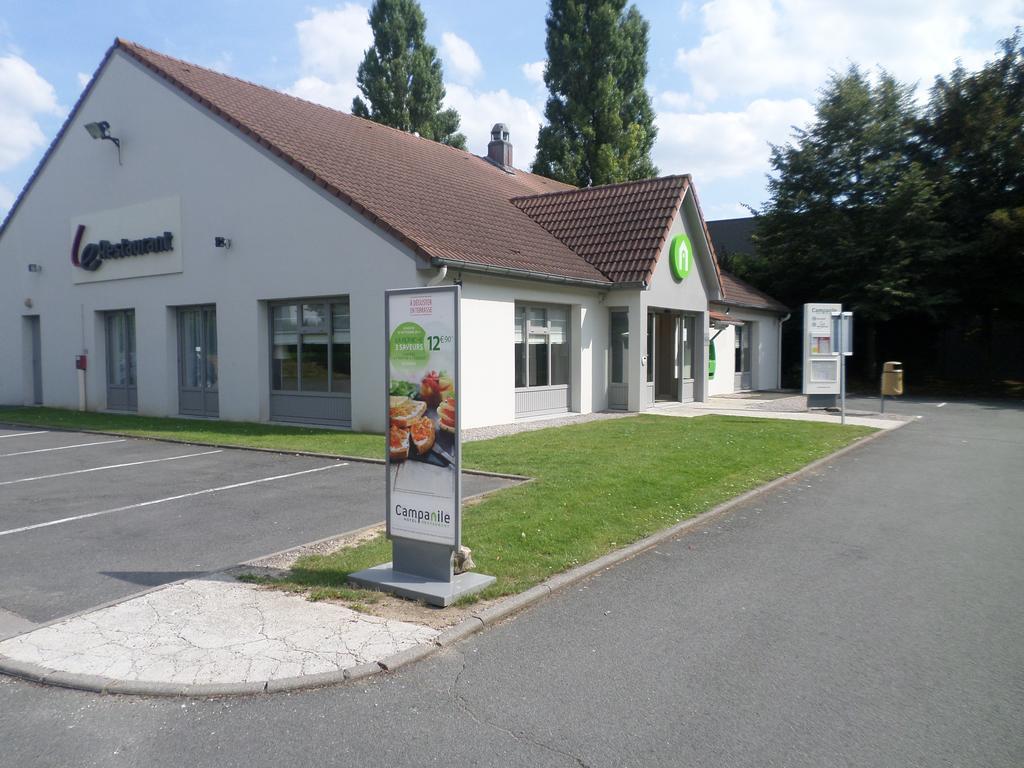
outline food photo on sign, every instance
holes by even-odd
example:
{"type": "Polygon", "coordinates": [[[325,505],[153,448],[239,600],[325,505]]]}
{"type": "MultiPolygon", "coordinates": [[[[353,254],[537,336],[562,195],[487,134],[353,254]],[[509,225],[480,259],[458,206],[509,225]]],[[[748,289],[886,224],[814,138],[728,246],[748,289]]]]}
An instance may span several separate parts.
{"type": "Polygon", "coordinates": [[[454,463],[451,453],[454,447],[455,415],[455,395],[453,379],[444,371],[430,370],[417,382],[398,379],[393,379],[389,390],[389,410],[390,432],[389,454],[392,462],[402,462],[410,459],[423,461],[444,467],[454,463]]]}
{"type": "Polygon", "coordinates": [[[388,416],[389,512],[391,533],[399,533],[404,529],[437,540],[451,541],[455,526],[441,525],[447,520],[453,520],[457,501],[457,466],[458,462],[456,313],[454,297],[450,292],[395,292],[388,298],[388,416]],[[415,520],[401,513],[401,509],[431,512],[429,517],[418,514],[415,520]]]}

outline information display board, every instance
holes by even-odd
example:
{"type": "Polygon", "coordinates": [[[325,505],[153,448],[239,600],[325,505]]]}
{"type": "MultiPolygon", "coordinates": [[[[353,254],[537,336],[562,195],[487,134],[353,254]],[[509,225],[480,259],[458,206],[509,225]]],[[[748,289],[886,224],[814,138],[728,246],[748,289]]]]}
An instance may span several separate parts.
{"type": "Polygon", "coordinates": [[[386,291],[386,296],[388,436],[387,441],[387,506],[386,523],[388,536],[458,548],[460,541],[460,470],[461,458],[459,397],[459,285],[386,291]]]}
{"type": "Polygon", "coordinates": [[[809,395],[833,395],[840,393],[840,373],[833,332],[833,313],[840,313],[843,305],[832,303],[810,303],[804,305],[803,362],[803,393],[809,395]]]}

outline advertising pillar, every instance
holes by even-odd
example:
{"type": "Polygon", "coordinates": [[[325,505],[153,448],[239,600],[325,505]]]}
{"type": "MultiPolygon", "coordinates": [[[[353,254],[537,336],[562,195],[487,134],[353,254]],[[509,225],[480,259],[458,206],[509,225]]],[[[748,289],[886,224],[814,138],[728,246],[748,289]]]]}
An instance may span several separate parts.
{"type": "Polygon", "coordinates": [[[440,286],[385,291],[386,392],[381,392],[387,408],[386,461],[386,532],[392,543],[393,561],[351,575],[353,582],[445,607],[458,597],[481,589],[494,581],[494,577],[473,573],[454,574],[453,557],[461,545],[460,334],[460,286],[440,286]]]}
{"type": "Polygon", "coordinates": [[[836,354],[833,332],[833,313],[842,312],[842,305],[834,303],[809,303],[804,305],[803,328],[803,393],[808,396],[808,406],[822,408],[836,406],[837,396],[840,392],[840,373],[839,358],[836,354]]]}

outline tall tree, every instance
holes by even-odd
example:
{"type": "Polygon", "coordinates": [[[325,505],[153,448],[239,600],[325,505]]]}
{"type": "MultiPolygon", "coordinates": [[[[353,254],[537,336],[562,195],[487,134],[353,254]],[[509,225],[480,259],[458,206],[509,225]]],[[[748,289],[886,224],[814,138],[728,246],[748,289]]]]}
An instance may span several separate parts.
{"type": "Polygon", "coordinates": [[[810,300],[835,300],[856,313],[867,339],[866,373],[873,376],[876,326],[905,313],[935,313],[950,301],[948,294],[930,278],[945,255],[945,231],[938,214],[942,191],[917,158],[916,114],[912,89],[882,71],[875,84],[854,65],[847,72],[833,75],[816,105],[816,119],[806,130],[795,130],[794,143],[770,148],[773,173],[768,182],[769,200],[760,210],[755,238],[759,259],[737,259],[737,270],[786,302],[796,305],[810,300]]]}
{"type": "Polygon", "coordinates": [[[533,172],[582,187],[648,178],[658,173],[649,156],[656,137],[651,101],[643,83],[647,73],[648,24],[633,5],[625,10],[625,0],[551,0],[546,39],[547,62],[544,77],[549,93],[545,114],[548,124],[540,129],[533,172]]]}
{"type": "Polygon", "coordinates": [[[949,190],[941,213],[950,226],[951,255],[940,275],[948,290],[956,297],[958,308],[966,317],[979,317],[989,353],[994,314],[1002,311],[1019,317],[1024,310],[1024,36],[1018,28],[1014,35],[1001,43],[1001,54],[972,74],[959,65],[948,78],[937,78],[926,114],[921,123],[922,148],[932,177],[949,190]]]}
{"type": "Polygon", "coordinates": [[[417,0],[375,0],[370,13],[370,25],[375,39],[358,68],[357,83],[362,95],[353,98],[352,113],[405,131],[418,132],[421,136],[460,148],[466,149],[466,138],[458,131],[460,119],[455,109],[441,109],[445,94],[441,65],[436,49],[425,41],[426,20],[417,0]]]}

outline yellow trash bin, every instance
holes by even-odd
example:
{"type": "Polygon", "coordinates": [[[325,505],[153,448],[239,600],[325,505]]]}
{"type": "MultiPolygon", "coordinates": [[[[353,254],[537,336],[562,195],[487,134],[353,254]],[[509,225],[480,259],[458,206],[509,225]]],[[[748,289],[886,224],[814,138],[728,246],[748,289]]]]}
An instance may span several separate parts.
{"type": "Polygon", "coordinates": [[[903,380],[904,374],[901,362],[895,361],[884,362],[881,383],[881,394],[884,396],[899,396],[903,394],[904,388],[903,380]]]}

